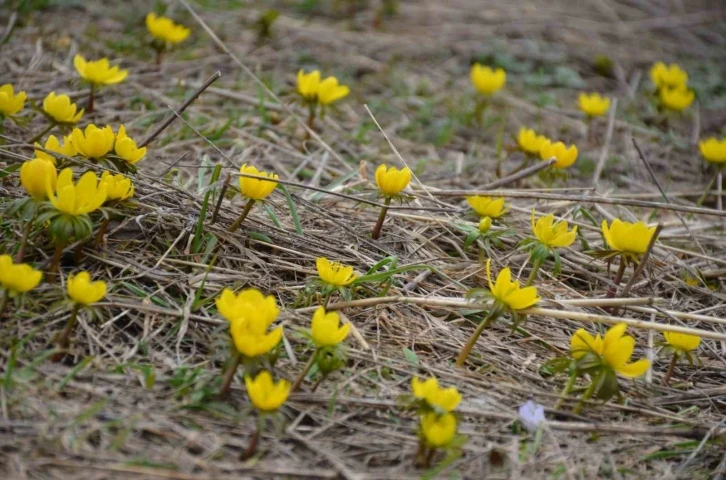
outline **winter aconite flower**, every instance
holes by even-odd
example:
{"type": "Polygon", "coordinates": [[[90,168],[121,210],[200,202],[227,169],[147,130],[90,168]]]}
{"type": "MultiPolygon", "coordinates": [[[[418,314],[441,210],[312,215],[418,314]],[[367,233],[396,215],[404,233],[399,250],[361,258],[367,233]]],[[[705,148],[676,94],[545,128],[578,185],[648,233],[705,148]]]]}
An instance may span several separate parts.
{"type": "Polygon", "coordinates": [[[411,170],[407,167],[400,170],[394,166],[388,167],[384,164],[381,164],[376,170],[375,174],[376,182],[383,195],[387,197],[394,197],[404,190],[411,180],[411,170]]]}
{"type": "Polygon", "coordinates": [[[252,312],[256,322],[262,324],[268,329],[279,315],[279,309],[277,305],[275,297],[271,295],[266,296],[258,290],[253,288],[245,289],[236,294],[228,288],[225,288],[217,298],[215,302],[217,308],[220,314],[227,320],[231,322],[252,312]]]}
{"type": "Polygon", "coordinates": [[[332,262],[324,257],[319,257],[316,261],[317,273],[321,280],[328,285],[335,287],[344,287],[349,285],[357,278],[357,274],[352,266],[345,266],[338,262],[332,262]]]}
{"type": "Polygon", "coordinates": [[[80,120],[85,110],[83,109],[78,110],[76,104],[72,102],[69,96],[64,94],[60,95],[56,95],[55,92],[50,92],[43,101],[43,111],[58,124],[75,124],[80,120]]]}
{"type": "Polygon", "coordinates": [[[331,76],[321,81],[319,85],[318,85],[317,100],[321,105],[328,105],[347,96],[350,91],[349,87],[344,85],[340,85],[337,78],[331,76]]]}
{"type": "Polygon", "coordinates": [[[517,142],[520,149],[529,156],[535,157],[539,155],[541,149],[543,144],[547,139],[545,136],[537,134],[533,129],[529,129],[522,127],[519,132],[517,138],[517,142]]]}
{"type": "Polygon", "coordinates": [[[521,288],[518,280],[511,280],[511,271],[509,267],[502,269],[494,282],[492,281],[491,270],[491,259],[488,259],[486,265],[487,277],[490,291],[493,298],[501,307],[511,311],[516,311],[526,309],[536,304],[540,299],[537,293],[537,289],[532,286],[521,288]]]}
{"type": "Polygon", "coordinates": [[[540,147],[540,158],[543,160],[548,160],[554,157],[556,161],[553,165],[554,168],[563,169],[570,167],[576,161],[578,154],[578,148],[574,145],[567,146],[562,142],[558,142],[554,143],[548,140],[545,140],[540,147]]]}
{"type": "Polygon", "coordinates": [[[650,74],[651,80],[658,89],[682,87],[686,85],[688,81],[688,76],[687,72],[681,69],[680,66],[675,63],[668,65],[662,62],[657,62],[651,67],[650,74]]]}
{"type": "Polygon", "coordinates": [[[250,400],[255,407],[260,411],[266,413],[271,413],[277,411],[285,402],[289,395],[291,386],[289,382],[283,379],[275,383],[272,378],[271,374],[267,371],[261,371],[254,379],[249,376],[245,377],[245,383],[250,400]]]}
{"type": "Polygon", "coordinates": [[[644,375],[650,366],[650,362],[646,359],[641,359],[633,363],[629,363],[635,347],[635,338],[625,334],[627,326],[624,322],[610,328],[602,338],[599,334],[593,337],[584,329],[578,329],[571,338],[570,347],[572,357],[578,361],[583,360],[581,367],[592,368],[594,362],[607,369],[627,378],[636,378],[644,375]],[[588,354],[592,358],[585,358],[588,354]]]}
{"type": "Polygon", "coordinates": [[[541,244],[551,248],[560,248],[570,246],[575,240],[577,233],[577,225],[572,230],[568,231],[569,226],[567,221],[554,222],[554,215],[550,214],[539,218],[535,223],[535,213],[533,209],[531,220],[532,230],[537,239],[541,244]]]}
{"type": "Polygon", "coordinates": [[[0,124],[4,116],[5,117],[13,117],[23,109],[27,98],[26,92],[20,91],[16,94],[14,91],[14,86],[11,84],[5,84],[0,87],[0,124]]]}
{"type": "Polygon", "coordinates": [[[720,140],[714,137],[711,137],[699,142],[699,149],[701,154],[706,161],[716,164],[726,164],[726,137],[721,138],[720,140]]]}
{"type": "Polygon", "coordinates": [[[326,106],[349,95],[350,90],[348,86],[341,85],[336,77],[331,76],[321,80],[321,73],[317,70],[309,73],[299,70],[297,76],[297,91],[304,103],[308,106],[309,111],[307,124],[310,129],[313,128],[314,122],[317,112],[318,104],[321,109],[321,115],[324,115],[326,106]]]}
{"type": "Polygon", "coordinates": [[[644,222],[631,223],[615,219],[609,227],[606,220],[603,221],[601,226],[603,235],[609,248],[614,251],[631,256],[637,256],[645,253],[652,237],[655,231],[655,227],[648,227],[644,222]]]}
{"type": "Polygon", "coordinates": [[[23,163],[20,169],[20,178],[21,184],[28,194],[36,201],[42,201],[46,199],[48,194],[47,185],[51,185],[51,189],[55,189],[58,174],[55,166],[52,162],[38,157],[23,163]]]}
{"type": "MultiPolygon", "coordinates": [[[[7,292],[13,295],[25,293],[35,288],[40,282],[43,276],[41,271],[35,269],[29,265],[24,263],[20,264],[14,264],[11,255],[4,254],[0,256],[0,286],[7,292]]],[[[0,314],[2,310],[0,307],[0,314]]]]}
{"type": "Polygon", "coordinates": [[[425,401],[428,407],[444,413],[449,413],[456,409],[461,401],[461,395],[455,387],[441,388],[436,378],[432,377],[423,381],[414,376],[411,382],[411,387],[413,395],[418,399],[425,401]]]}
{"type": "Polygon", "coordinates": [[[149,13],[146,17],[145,21],[148,31],[155,39],[165,43],[174,44],[182,42],[190,35],[191,31],[190,29],[176,23],[168,17],[158,16],[154,13],[149,13]]]}
{"type": "Polygon", "coordinates": [[[479,221],[478,229],[481,234],[487,233],[490,229],[492,224],[492,218],[487,216],[482,218],[480,222],[479,221]]]}
{"type": "Polygon", "coordinates": [[[444,447],[450,444],[456,435],[457,424],[456,417],[450,413],[440,415],[434,412],[430,412],[422,415],[420,428],[423,438],[428,446],[434,448],[439,448],[444,447]]]}
{"type": "MultiPolygon", "coordinates": [[[[57,153],[62,156],[68,157],[72,157],[78,154],[78,150],[74,146],[72,142],[72,136],[70,135],[63,137],[63,144],[61,145],[59,140],[54,135],[50,135],[42,147],[46,150],[57,153]]],[[[56,165],[56,157],[39,149],[42,146],[38,143],[34,143],[36,148],[34,151],[36,157],[49,161],[56,165]]]]}
{"type": "Polygon", "coordinates": [[[340,318],[337,312],[326,312],[323,307],[319,307],[314,313],[311,324],[311,334],[313,342],[317,347],[332,347],[339,344],[348,336],[351,327],[348,322],[340,326],[340,318]]]}
{"type": "Polygon", "coordinates": [[[83,80],[96,86],[108,85],[120,83],[128,76],[128,70],[123,70],[116,66],[111,67],[108,58],[104,58],[94,61],[87,61],[82,55],[78,54],[74,57],[74,65],[78,73],[83,80]]]}
{"type": "Polygon", "coordinates": [[[495,198],[484,196],[467,196],[466,198],[467,202],[475,211],[480,217],[489,217],[492,219],[497,219],[506,213],[508,209],[505,205],[505,199],[501,197],[495,198]]]}
{"type": "Polygon", "coordinates": [[[132,197],[134,193],[134,186],[130,178],[127,177],[122,174],[112,174],[108,171],[104,171],[101,178],[101,187],[106,189],[107,196],[107,200],[122,201],[132,197]]]}
{"type": "Polygon", "coordinates": [[[689,107],[693,102],[695,98],[694,91],[684,86],[683,87],[665,88],[660,89],[660,100],[662,105],[667,109],[679,112],[689,107]]]}
{"type": "Polygon", "coordinates": [[[47,183],[47,195],[54,208],[65,215],[74,216],[85,215],[99,209],[106,199],[106,190],[99,183],[98,178],[94,172],[90,171],[85,173],[75,185],[73,182],[73,171],[69,167],[60,172],[58,176],[55,188],[49,183],[47,183]]]}
{"type": "MultiPolygon", "coordinates": [[[[240,190],[242,194],[249,199],[258,201],[263,200],[268,197],[277,186],[277,182],[240,176],[239,181],[240,190]]],[[[241,174],[253,175],[268,178],[274,181],[280,177],[277,174],[260,171],[256,167],[245,164],[240,169],[241,174]]]]}
{"type": "Polygon", "coordinates": [[[75,275],[70,275],[67,282],[67,286],[68,294],[74,302],[86,306],[88,306],[98,302],[105,297],[107,290],[107,283],[101,280],[95,281],[91,281],[91,277],[89,272],[83,271],[75,275]]]}
{"type": "Polygon", "coordinates": [[[663,334],[666,342],[669,346],[683,354],[695,350],[699,347],[701,340],[700,336],[673,332],[664,332],[663,334]]]}
{"type": "Polygon", "coordinates": [[[589,94],[585,93],[580,93],[578,97],[578,105],[581,111],[591,118],[603,115],[610,109],[610,99],[597,93],[593,93],[589,94]]]}
{"type": "Polygon", "coordinates": [[[300,95],[305,101],[312,102],[317,101],[318,88],[321,76],[319,69],[309,73],[305,73],[302,69],[298,71],[297,78],[297,90],[300,95]]]}
{"type": "Polygon", "coordinates": [[[92,159],[97,160],[107,155],[114,147],[115,136],[111,127],[107,125],[103,128],[99,128],[93,124],[89,124],[84,130],[75,127],[71,133],[72,146],[83,156],[92,159]]]}
{"type": "Polygon", "coordinates": [[[146,147],[139,148],[134,140],[126,135],[125,125],[121,125],[115,138],[115,143],[114,148],[116,155],[129,164],[134,165],[144,157],[147,151],[146,147]]]}
{"type": "Polygon", "coordinates": [[[503,88],[506,83],[506,73],[502,68],[493,69],[488,66],[482,66],[479,62],[472,65],[470,72],[470,78],[477,91],[481,94],[490,95],[503,88]]]}

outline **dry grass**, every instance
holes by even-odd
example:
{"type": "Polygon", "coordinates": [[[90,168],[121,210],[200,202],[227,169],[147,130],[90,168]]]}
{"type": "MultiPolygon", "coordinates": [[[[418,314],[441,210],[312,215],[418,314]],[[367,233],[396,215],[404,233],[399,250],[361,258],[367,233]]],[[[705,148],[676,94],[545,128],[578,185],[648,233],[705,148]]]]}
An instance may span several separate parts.
{"type": "MultiPolygon", "coordinates": [[[[82,265],[63,264],[64,275],[81,267],[111,281],[109,298],[97,308],[98,318],[82,317],[67,364],[46,362],[50,340],[67,319],[60,287],[44,284],[1,326],[0,465],[5,478],[296,478],[396,479],[422,477],[412,463],[417,444],[415,417],[397,407],[397,396],[408,392],[411,376],[432,374],[463,392],[460,430],[470,439],[441,476],[456,478],[713,478],[726,475],[726,377],[725,212],[715,211],[715,195],[703,195],[713,173],[704,172],[693,140],[723,131],[726,28],[720,1],[511,1],[402,1],[400,14],[383,20],[382,32],[371,29],[373,7],[348,16],[322,1],[320,14],[308,15],[283,1],[241,6],[232,1],[191,4],[224,45],[298,116],[305,113],[292,103],[292,80],[299,67],[318,66],[352,86],[353,94],[320,125],[319,140],[304,141],[303,126],[215,44],[180,3],[172,2],[173,15],[194,28],[194,39],[156,71],[142,46],[144,1],[106,7],[94,1],[22,16],[0,55],[0,83],[13,82],[38,102],[51,90],[86,95],[73,82],[72,55],[119,57],[131,73],[129,81],[104,91],[87,122],[121,124],[142,139],[218,69],[223,75],[153,142],[136,179],[136,209],[121,222],[113,222],[102,250],[87,246],[82,265]],[[709,332],[699,351],[702,365],[679,364],[670,388],[660,384],[668,362],[659,358],[646,381],[624,382],[624,401],[590,405],[580,416],[548,409],[549,425],[539,442],[514,428],[518,406],[529,398],[552,408],[566,379],[544,372],[544,363],[568,351],[570,335],[578,328],[603,329],[594,323],[536,314],[514,333],[504,320],[482,334],[465,371],[452,365],[481,314],[450,305],[483,282],[476,249],[465,250],[460,224],[474,222],[458,190],[479,190],[494,180],[498,132],[505,131],[504,148],[522,124],[580,145],[581,157],[564,187],[546,188],[535,176],[502,187],[512,206],[506,222],[517,233],[492,253],[495,266],[508,266],[525,279],[530,267],[515,244],[529,234],[530,209],[554,213],[580,226],[583,238],[563,253],[563,273],[555,279],[547,263],[537,282],[546,307],[576,314],[613,315],[596,306],[582,307],[562,300],[602,298],[611,284],[606,264],[583,252],[602,243],[599,231],[582,213],[582,208],[598,219],[645,219],[665,226],[644,276],[632,283],[630,298],[661,298],[656,307],[625,307],[616,315],[709,332]],[[320,255],[366,270],[387,256],[412,269],[393,276],[389,299],[375,299],[378,284],[358,292],[369,303],[342,308],[355,327],[348,366],[314,392],[294,394],[285,410],[285,432],[266,432],[254,462],[237,460],[253,429],[243,386],[236,380],[228,403],[214,400],[229,345],[226,325],[216,314],[213,299],[223,287],[253,286],[275,295],[284,308],[285,352],[277,373],[293,380],[311,352],[293,332],[309,323],[310,309],[295,307],[320,255]],[[278,223],[257,207],[235,235],[225,231],[241,210],[240,200],[224,201],[217,224],[205,223],[202,247],[195,254],[192,243],[213,164],[222,164],[233,176],[242,162],[278,172],[292,194],[303,233],[298,235],[284,196],[275,191],[271,205],[278,223]],[[680,61],[690,73],[701,102],[687,116],[663,125],[645,98],[649,64],[660,59],[680,61]],[[414,208],[392,209],[380,242],[369,238],[378,210],[353,199],[372,200],[371,165],[403,161],[416,172],[414,208]],[[467,117],[473,106],[467,75],[469,62],[482,56],[507,65],[511,76],[506,90],[487,111],[484,129],[475,127],[467,117]],[[620,99],[610,141],[605,142],[608,121],[595,122],[595,145],[585,139],[585,124],[574,108],[579,89],[602,90],[620,99]],[[273,40],[257,46],[251,26],[261,10],[272,5],[281,10],[273,40]],[[630,140],[635,137],[672,205],[698,209],[680,214],[667,206],[630,140]],[[612,77],[597,75],[592,60],[603,53],[613,61],[612,77]],[[711,287],[685,283],[686,272],[698,272],[711,287]],[[401,156],[395,153],[363,106],[367,106],[401,156]]],[[[25,141],[43,127],[38,116],[27,127],[8,126],[0,158],[9,167],[33,154],[25,141]]],[[[40,230],[32,237],[26,259],[41,266],[51,252],[40,230]]],[[[15,249],[23,224],[4,217],[0,250],[15,249]]],[[[660,333],[633,327],[638,357],[651,353],[660,333]]],[[[23,196],[14,173],[0,180],[2,203],[23,196]]],[[[511,172],[522,160],[514,152],[502,167],[511,172]]]]}

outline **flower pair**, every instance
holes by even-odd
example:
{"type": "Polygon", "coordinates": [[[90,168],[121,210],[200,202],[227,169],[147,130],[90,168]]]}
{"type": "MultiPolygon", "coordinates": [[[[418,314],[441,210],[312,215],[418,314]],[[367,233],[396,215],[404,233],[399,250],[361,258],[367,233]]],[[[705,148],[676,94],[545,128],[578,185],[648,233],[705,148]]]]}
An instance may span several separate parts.
{"type": "Polygon", "coordinates": [[[538,157],[542,160],[556,159],[553,168],[560,169],[565,169],[573,165],[577,158],[578,154],[577,146],[573,145],[566,146],[562,141],[553,142],[546,137],[536,133],[533,129],[529,129],[522,127],[519,132],[517,138],[517,142],[520,149],[529,157],[538,157]]]}
{"type": "Polygon", "coordinates": [[[688,74],[676,64],[667,65],[662,62],[657,62],[651,68],[650,73],[651,81],[656,87],[659,96],[660,104],[666,109],[679,112],[689,107],[693,102],[695,98],[695,93],[688,86],[688,74]]]}

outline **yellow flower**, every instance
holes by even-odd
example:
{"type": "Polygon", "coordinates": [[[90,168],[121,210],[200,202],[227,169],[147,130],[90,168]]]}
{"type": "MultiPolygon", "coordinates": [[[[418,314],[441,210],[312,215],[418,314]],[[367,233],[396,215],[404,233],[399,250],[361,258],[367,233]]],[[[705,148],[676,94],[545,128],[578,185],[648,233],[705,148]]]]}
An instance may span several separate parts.
{"type": "Polygon", "coordinates": [[[47,95],[43,102],[43,111],[58,123],[67,124],[74,124],[78,122],[84,113],[84,108],[77,112],[77,106],[73,103],[68,95],[56,95],[54,91],[47,95]]]}
{"type": "Polygon", "coordinates": [[[517,141],[520,149],[528,155],[533,156],[538,155],[543,144],[547,139],[545,136],[536,134],[536,133],[533,129],[529,129],[522,127],[518,134],[517,141]]]}
{"type": "Polygon", "coordinates": [[[121,158],[130,164],[134,164],[141,160],[145,156],[147,149],[146,147],[138,148],[136,142],[126,135],[125,125],[121,125],[115,139],[114,152],[121,158]]]}
{"type": "Polygon", "coordinates": [[[578,155],[578,150],[575,145],[571,145],[568,147],[562,142],[553,143],[549,140],[545,140],[542,145],[540,151],[540,156],[542,160],[548,160],[553,157],[557,160],[553,165],[554,168],[562,169],[570,167],[576,160],[578,155]]]}
{"type": "Polygon", "coordinates": [[[230,322],[230,332],[235,346],[238,352],[248,358],[252,358],[266,354],[278,345],[282,337],[282,327],[278,327],[267,333],[267,327],[262,319],[255,316],[255,312],[253,311],[241,317],[235,319],[230,322]]]}
{"type": "Polygon", "coordinates": [[[14,88],[12,84],[5,84],[0,87],[0,116],[5,116],[10,117],[15,115],[23,109],[27,98],[26,92],[20,90],[16,95],[14,92],[14,88]]]}
{"type": "Polygon", "coordinates": [[[0,255],[0,285],[7,291],[13,294],[18,294],[25,293],[33,289],[38,285],[42,278],[42,272],[34,269],[29,264],[14,264],[10,255],[0,255]]]}
{"type": "Polygon", "coordinates": [[[70,275],[67,282],[67,286],[68,294],[74,302],[83,305],[88,306],[98,302],[106,296],[107,286],[106,282],[100,280],[91,282],[90,272],[83,271],[75,275],[70,275]]]}
{"type": "Polygon", "coordinates": [[[336,77],[331,76],[321,81],[318,86],[317,93],[317,101],[322,105],[327,105],[345,97],[349,94],[350,90],[348,86],[344,85],[339,85],[338,80],[336,77]]]}
{"type": "Polygon", "coordinates": [[[117,66],[110,67],[108,58],[103,58],[96,61],[88,61],[78,53],[74,58],[74,65],[77,71],[83,80],[95,85],[107,85],[121,83],[128,75],[128,70],[122,70],[117,66]]]}
{"type": "Polygon", "coordinates": [[[357,274],[352,266],[345,266],[338,262],[332,262],[324,257],[319,257],[316,261],[317,272],[322,281],[330,285],[337,287],[343,287],[349,285],[357,278],[357,274]]]}
{"type": "Polygon", "coordinates": [[[38,157],[23,163],[20,169],[20,180],[21,184],[28,194],[36,201],[44,201],[47,197],[47,184],[50,184],[51,188],[55,188],[58,174],[54,164],[38,157]]]}
{"type": "Polygon", "coordinates": [[[482,218],[479,224],[478,228],[480,233],[486,233],[490,230],[492,223],[492,218],[487,216],[482,218]]]}
{"type": "Polygon", "coordinates": [[[400,193],[410,183],[411,177],[411,170],[407,167],[400,170],[395,167],[387,167],[384,163],[376,169],[375,176],[378,187],[386,197],[392,197],[400,193]]]}
{"type": "Polygon", "coordinates": [[[496,219],[502,216],[509,209],[505,207],[505,199],[502,197],[494,198],[486,196],[467,196],[466,199],[468,203],[476,212],[481,217],[489,217],[493,219],[496,219]]]}
{"type": "Polygon", "coordinates": [[[675,63],[668,65],[662,62],[657,62],[651,67],[650,74],[652,82],[660,89],[663,88],[668,88],[685,87],[688,81],[688,74],[675,63]]]}
{"type": "Polygon", "coordinates": [[[700,344],[701,340],[700,336],[671,332],[664,332],[663,334],[667,343],[676,350],[683,352],[688,352],[697,349],[700,344]]]}
{"type": "Polygon", "coordinates": [[[461,395],[455,387],[441,388],[436,378],[432,377],[424,381],[414,376],[411,382],[411,386],[412,392],[415,397],[426,401],[431,407],[440,409],[442,411],[448,413],[456,409],[461,401],[461,395]]]}
{"type": "Polygon", "coordinates": [[[646,359],[641,359],[633,363],[628,363],[634,351],[635,341],[633,337],[624,334],[627,327],[626,323],[620,323],[609,329],[603,338],[598,334],[595,338],[581,328],[571,337],[571,353],[574,359],[579,359],[589,352],[601,358],[603,364],[622,376],[629,378],[636,378],[642,376],[650,366],[650,362],[646,359]]]}
{"type": "Polygon", "coordinates": [[[610,109],[610,98],[602,96],[597,93],[588,94],[586,93],[580,93],[578,97],[578,103],[580,110],[584,112],[589,117],[594,117],[603,115],[610,109]]]}
{"type": "Polygon", "coordinates": [[[114,145],[115,136],[111,127],[107,125],[102,130],[92,123],[85,128],[85,132],[79,128],[74,128],[71,133],[71,139],[73,147],[77,150],[79,154],[87,158],[98,159],[103,157],[111,151],[114,145]]]}
{"type": "Polygon", "coordinates": [[[317,101],[318,89],[320,84],[321,76],[320,71],[316,70],[306,74],[301,68],[297,75],[297,92],[306,100],[312,102],[317,101]]]}
{"type": "Polygon", "coordinates": [[[500,271],[497,277],[496,282],[492,282],[491,270],[490,269],[491,259],[488,259],[486,265],[487,275],[490,292],[494,299],[501,304],[511,310],[520,310],[528,308],[536,304],[541,299],[538,297],[536,287],[532,286],[521,288],[517,280],[511,281],[511,272],[508,267],[500,271]]]}
{"type": "Polygon", "coordinates": [[[99,184],[98,179],[95,173],[91,171],[85,173],[74,186],[73,181],[73,172],[71,168],[66,168],[59,173],[55,189],[51,186],[50,182],[46,184],[48,198],[54,207],[59,211],[68,215],[77,216],[90,213],[98,209],[105,202],[107,194],[105,188],[99,184]]]}
{"type": "Polygon", "coordinates": [[[488,66],[483,66],[476,62],[471,68],[470,73],[471,80],[477,91],[482,94],[490,95],[503,88],[506,82],[506,73],[503,69],[499,68],[495,70],[488,66]]]}
{"type": "Polygon", "coordinates": [[[601,227],[603,235],[610,249],[618,252],[636,254],[642,254],[646,251],[652,236],[655,231],[655,227],[648,228],[646,224],[640,221],[636,223],[624,222],[615,218],[609,228],[606,220],[603,220],[601,227]]]}
{"type": "Polygon", "coordinates": [[[680,87],[670,88],[662,88],[660,91],[660,99],[663,106],[669,110],[678,111],[682,111],[691,105],[695,98],[694,92],[685,86],[680,87]]]}
{"type": "Polygon", "coordinates": [[[720,140],[714,137],[711,137],[707,139],[699,142],[699,149],[701,154],[708,162],[717,163],[726,163],[726,136],[720,140]]]}
{"type": "Polygon", "coordinates": [[[134,192],[134,186],[131,180],[127,177],[121,174],[112,175],[109,171],[104,171],[101,178],[101,187],[105,188],[107,195],[107,200],[118,200],[120,201],[125,200],[133,196],[134,192]]]}
{"type": "Polygon", "coordinates": [[[283,379],[274,384],[271,374],[267,371],[262,371],[253,379],[247,375],[245,378],[245,383],[250,400],[257,409],[263,412],[275,412],[282,406],[289,396],[291,386],[289,382],[283,379]]]}
{"type": "MultiPolygon", "coordinates": [[[[78,150],[73,146],[71,135],[63,137],[63,144],[62,147],[58,139],[54,135],[50,135],[46,141],[45,145],[41,146],[46,150],[57,153],[63,156],[72,157],[78,154],[78,150]]],[[[52,155],[38,149],[41,145],[37,142],[33,145],[37,148],[34,150],[36,157],[52,162],[55,166],[56,162],[56,158],[52,155]]]]}
{"type": "Polygon", "coordinates": [[[532,230],[539,241],[544,245],[555,248],[567,247],[573,243],[576,237],[577,231],[577,226],[568,232],[569,225],[567,221],[561,221],[554,224],[554,215],[550,214],[539,218],[535,223],[535,212],[533,208],[531,218],[532,230]]]}
{"type": "MultiPolygon", "coordinates": [[[[247,198],[259,201],[264,199],[271,194],[273,190],[277,187],[277,182],[258,179],[240,176],[239,178],[240,192],[247,198]]],[[[277,179],[280,177],[276,174],[260,171],[254,166],[243,164],[240,169],[241,174],[255,175],[272,179],[277,179]]]]}
{"type": "Polygon", "coordinates": [[[430,412],[423,415],[421,419],[421,432],[429,446],[438,448],[446,446],[452,441],[456,433],[457,424],[455,416],[450,413],[439,415],[433,412],[430,412]]]}
{"type": "Polygon", "coordinates": [[[274,296],[264,296],[259,290],[252,288],[246,289],[236,294],[232,290],[225,288],[217,298],[215,302],[219,313],[227,320],[231,322],[241,317],[246,316],[265,326],[261,331],[265,331],[275,320],[279,314],[279,309],[274,296]]]}
{"type": "Polygon", "coordinates": [[[319,307],[314,313],[311,323],[311,333],[314,344],[318,347],[332,347],[343,341],[348,335],[351,327],[348,322],[340,326],[340,318],[337,312],[326,312],[323,307],[319,307]]]}
{"type": "Polygon", "coordinates": [[[156,39],[172,44],[176,44],[185,40],[189,35],[191,31],[185,27],[177,24],[167,17],[160,17],[153,13],[149,13],[145,20],[148,31],[156,39]]]}

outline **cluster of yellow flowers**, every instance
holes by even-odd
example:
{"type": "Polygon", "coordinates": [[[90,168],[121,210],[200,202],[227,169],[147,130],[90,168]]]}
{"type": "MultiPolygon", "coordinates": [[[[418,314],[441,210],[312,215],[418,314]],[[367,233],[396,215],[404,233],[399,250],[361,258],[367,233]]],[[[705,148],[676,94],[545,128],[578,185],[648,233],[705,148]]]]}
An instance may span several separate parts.
{"type": "Polygon", "coordinates": [[[577,158],[578,154],[578,149],[576,145],[565,145],[562,141],[555,142],[542,135],[538,134],[532,129],[522,127],[519,132],[517,138],[519,149],[529,157],[538,157],[544,160],[555,159],[554,168],[559,169],[566,169],[573,165],[577,158]]]}
{"type": "Polygon", "coordinates": [[[695,93],[688,86],[688,74],[676,64],[667,65],[662,62],[657,62],[651,67],[650,74],[651,80],[657,90],[661,106],[669,110],[679,112],[689,107],[693,102],[695,98],[695,93]]]}
{"type": "Polygon", "coordinates": [[[422,463],[426,466],[435,450],[441,448],[445,449],[454,446],[457,432],[457,418],[454,412],[461,402],[461,395],[455,387],[441,388],[436,377],[431,377],[423,381],[417,377],[413,377],[411,383],[412,394],[416,402],[415,406],[420,414],[419,431],[420,442],[417,457],[417,463],[422,463]]]}

